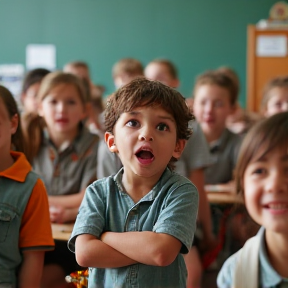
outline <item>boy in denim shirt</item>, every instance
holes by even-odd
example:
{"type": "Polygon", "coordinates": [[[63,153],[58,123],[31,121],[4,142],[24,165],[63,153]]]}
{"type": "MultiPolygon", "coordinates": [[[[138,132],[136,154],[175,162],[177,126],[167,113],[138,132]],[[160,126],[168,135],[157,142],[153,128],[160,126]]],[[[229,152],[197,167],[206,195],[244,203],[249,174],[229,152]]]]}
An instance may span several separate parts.
{"type": "Polygon", "coordinates": [[[68,244],[71,251],[75,251],[77,261],[81,266],[92,267],[89,272],[89,287],[145,287],[149,288],[170,287],[185,288],[187,274],[184,260],[182,255],[188,252],[191,246],[195,229],[198,205],[198,193],[196,187],[187,179],[173,172],[171,168],[175,160],[179,158],[191,133],[188,123],[193,117],[180,93],[160,83],[143,79],[136,79],[118,90],[109,100],[106,111],[106,127],[105,140],[110,151],[117,154],[120,158],[123,166],[117,174],[98,180],[87,188],[71,237],[68,244]]]}

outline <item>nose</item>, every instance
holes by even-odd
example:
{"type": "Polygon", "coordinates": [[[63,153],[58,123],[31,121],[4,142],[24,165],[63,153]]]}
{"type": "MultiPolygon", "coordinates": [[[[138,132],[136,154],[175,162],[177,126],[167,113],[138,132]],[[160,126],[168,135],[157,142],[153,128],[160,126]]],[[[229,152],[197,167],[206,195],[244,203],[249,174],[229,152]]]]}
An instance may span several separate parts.
{"type": "Polygon", "coordinates": [[[149,141],[147,142],[153,141],[153,138],[152,133],[148,128],[144,129],[144,127],[140,132],[138,138],[141,141],[149,141]]]}
{"type": "Polygon", "coordinates": [[[266,186],[267,192],[272,193],[279,193],[288,192],[288,183],[287,176],[282,173],[280,172],[282,171],[274,171],[274,173],[271,173],[270,177],[266,180],[268,180],[266,186]]]}
{"type": "Polygon", "coordinates": [[[57,102],[57,111],[59,112],[63,112],[65,109],[65,104],[63,102],[59,102],[58,104],[57,102]]]}
{"type": "Polygon", "coordinates": [[[207,113],[211,112],[213,107],[212,103],[208,102],[206,103],[205,103],[204,107],[204,111],[207,113]]]}

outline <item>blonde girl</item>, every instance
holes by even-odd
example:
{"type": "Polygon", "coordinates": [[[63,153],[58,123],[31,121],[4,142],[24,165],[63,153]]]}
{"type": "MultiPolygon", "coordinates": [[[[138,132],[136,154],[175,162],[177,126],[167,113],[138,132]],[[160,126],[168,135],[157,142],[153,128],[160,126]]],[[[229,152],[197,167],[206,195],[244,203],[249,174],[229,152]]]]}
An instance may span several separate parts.
{"type": "Polygon", "coordinates": [[[252,237],[247,241],[242,249],[228,259],[224,264],[217,278],[217,284],[219,288],[226,287],[248,288],[264,287],[268,288],[277,287],[287,287],[288,281],[288,272],[287,268],[288,258],[288,223],[287,219],[288,215],[288,112],[277,114],[258,123],[250,130],[243,141],[239,155],[236,173],[237,189],[239,193],[243,195],[248,213],[255,222],[262,226],[256,236],[252,237]]]}
{"type": "Polygon", "coordinates": [[[46,250],[52,250],[54,245],[49,218],[48,202],[45,188],[38,175],[31,171],[31,167],[23,153],[24,150],[22,134],[20,126],[20,117],[15,100],[9,90],[0,85],[0,197],[0,287],[21,287],[39,287],[43,268],[44,254],[46,250]]]}
{"type": "MultiPolygon", "coordinates": [[[[86,116],[86,109],[87,99],[81,79],[74,75],[58,71],[48,74],[42,81],[38,94],[38,113],[43,121],[43,125],[36,125],[35,128],[39,128],[43,127],[41,133],[26,133],[31,148],[34,142],[33,150],[37,152],[31,158],[35,171],[41,175],[47,188],[50,211],[50,218],[51,222],[62,223],[73,222],[76,218],[86,187],[96,179],[96,167],[98,143],[99,138],[88,131],[84,124],[86,116]],[[33,138],[29,140],[29,135],[40,135],[36,137],[36,142],[39,141],[36,147],[33,138]]],[[[45,267],[42,282],[42,287],[65,287],[65,276],[77,269],[75,258],[73,254],[69,253],[66,242],[62,241],[56,241],[56,247],[55,251],[47,253],[45,257],[45,267]]],[[[31,125],[26,125],[28,131],[31,125]]],[[[32,119],[31,123],[36,122],[32,119]]]]}
{"type": "MultiPolygon", "coordinates": [[[[51,221],[59,223],[68,222],[75,220],[78,208],[81,202],[86,187],[96,179],[96,163],[98,143],[98,137],[89,133],[83,124],[86,116],[86,106],[87,100],[82,81],[78,77],[71,74],[60,72],[53,72],[46,76],[42,81],[38,95],[38,112],[44,122],[41,124],[38,118],[38,127],[44,126],[42,131],[38,134],[34,132],[26,133],[27,141],[33,149],[34,154],[30,158],[36,172],[40,174],[44,180],[47,190],[49,196],[50,212],[51,221]],[[36,142],[34,137],[29,138],[31,134],[36,136],[36,142]],[[37,144],[35,148],[35,141],[37,144]]],[[[28,125],[26,132],[32,127],[28,125]]],[[[31,122],[35,124],[35,118],[31,122]]]]}

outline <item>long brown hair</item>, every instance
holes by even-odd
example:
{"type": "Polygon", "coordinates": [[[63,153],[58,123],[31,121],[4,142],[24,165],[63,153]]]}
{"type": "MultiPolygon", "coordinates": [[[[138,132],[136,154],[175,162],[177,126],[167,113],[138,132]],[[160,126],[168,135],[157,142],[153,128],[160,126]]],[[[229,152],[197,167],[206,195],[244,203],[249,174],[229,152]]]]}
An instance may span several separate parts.
{"type": "Polygon", "coordinates": [[[21,122],[20,115],[18,109],[17,104],[13,96],[10,91],[6,88],[4,86],[0,85],[0,96],[8,112],[10,119],[17,114],[18,118],[18,126],[16,131],[11,137],[11,143],[14,147],[13,146],[14,150],[25,153],[26,148],[24,143],[23,138],[21,127],[21,122]]]}

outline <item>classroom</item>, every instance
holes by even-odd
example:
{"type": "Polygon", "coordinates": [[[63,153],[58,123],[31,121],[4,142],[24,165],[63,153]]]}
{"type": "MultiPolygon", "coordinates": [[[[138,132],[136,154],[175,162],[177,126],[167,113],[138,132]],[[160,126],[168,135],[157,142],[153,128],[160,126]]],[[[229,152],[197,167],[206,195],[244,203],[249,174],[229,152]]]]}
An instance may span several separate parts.
{"type": "Polygon", "coordinates": [[[288,262],[286,225],[288,196],[288,67],[288,2],[273,0],[157,0],[136,1],[70,0],[1,0],[0,17],[3,23],[0,35],[0,228],[0,265],[0,288],[91,288],[95,287],[184,288],[228,288],[285,287],[288,283],[288,272],[282,265],[288,262]],[[148,66],[162,70],[162,76],[149,74],[148,66]],[[19,189],[24,197],[14,192],[19,189]]]}

